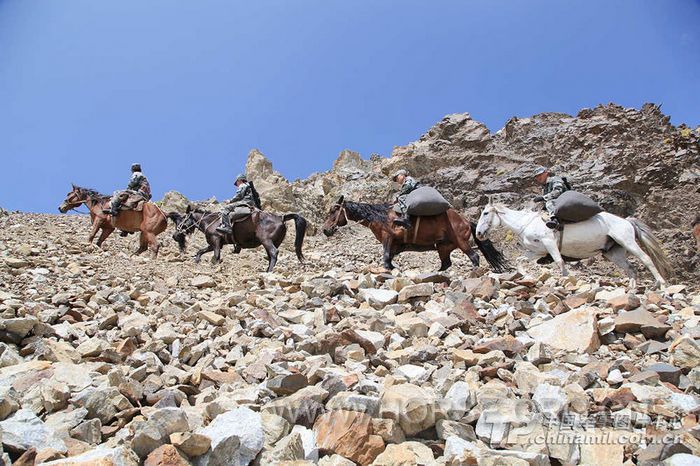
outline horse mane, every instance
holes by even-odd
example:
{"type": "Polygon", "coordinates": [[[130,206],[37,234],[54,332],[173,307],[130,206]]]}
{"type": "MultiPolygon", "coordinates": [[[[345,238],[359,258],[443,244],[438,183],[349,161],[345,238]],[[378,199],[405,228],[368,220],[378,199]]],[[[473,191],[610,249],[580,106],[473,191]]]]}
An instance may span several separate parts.
{"type": "Polygon", "coordinates": [[[97,199],[102,200],[110,198],[111,196],[103,194],[94,189],[77,186],[75,186],[76,189],[85,194],[92,199],[97,199]]]}
{"type": "Polygon", "coordinates": [[[380,204],[372,204],[346,201],[344,204],[347,211],[351,216],[371,222],[377,221],[382,223],[388,221],[388,215],[392,205],[388,203],[380,204]]]}

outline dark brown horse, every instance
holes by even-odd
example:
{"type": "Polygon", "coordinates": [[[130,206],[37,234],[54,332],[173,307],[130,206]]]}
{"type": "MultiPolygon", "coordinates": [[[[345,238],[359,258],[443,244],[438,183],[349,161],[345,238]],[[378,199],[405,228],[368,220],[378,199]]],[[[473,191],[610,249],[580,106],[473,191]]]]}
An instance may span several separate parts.
{"type": "Polygon", "coordinates": [[[700,214],[698,214],[692,224],[692,228],[693,228],[692,232],[694,237],[696,241],[697,247],[698,252],[700,252],[700,214]]]}
{"type": "Polygon", "coordinates": [[[159,246],[156,236],[167,229],[167,219],[164,213],[153,203],[149,202],[145,203],[141,211],[129,210],[121,211],[112,225],[112,216],[103,213],[103,209],[109,207],[110,197],[99,193],[95,190],[72,185],[72,190],[67,194],[66,198],[59,207],[59,212],[64,213],[85,204],[88,208],[92,223],[92,229],[88,239],[91,244],[100,229],[101,233],[96,244],[100,246],[111,233],[116,229],[126,232],[141,232],[139,248],[133,254],[139,254],[150,248],[154,255],[158,254],[159,246]]]}
{"type": "Polygon", "coordinates": [[[220,214],[197,209],[193,210],[189,208],[184,216],[174,212],[167,215],[176,224],[176,231],[172,238],[179,244],[181,252],[185,252],[186,244],[186,236],[191,234],[197,229],[204,233],[208,246],[198,251],[194,258],[195,262],[199,262],[203,254],[213,251],[212,263],[218,263],[221,259],[221,248],[227,244],[236,244],[234,252],[238,253],[242,249],[256,248],[261,245],[265,248],[269,262],[267,272],[271,272],[276,264],[278,256],[278,249],[285,237],[287,230],[285,222],[294,219],[296,236],[295,241],[295,251],[299,261],[303,263],[302,247],[307,225],[306,219],[297,214],[286,214],[282,216],[256,210],[251,215],[240,221],[233,224],[233,234],[222,234],[215,229],[220,225],[220,214]]]}
{"type": "Polygon", "coordinates": [[[475,267],[479,265],[479,256],[471,247],[470,242],[472,238],[493,269],[498,272],[506,271],[508,267],[501,253],[495,249],[491,242],[478,240],[474,233],[476,225],[465,220],[457,211],[450,209],[441,215],[412,218],[412,228],[408,230],[393,225],[393,221],[397,216],[390,204],[371,204],[350,202],[341,197],[331,209],[323,227],[324,234],[330,237],[337,231],[338,227],[346,225],[351,220],[369,228],[377,239],[382,243],[384,268],[394,269],[392,261],[396,254],[406,251],[426,251],[437,250],[441,260],[440,272],[448,269],[452,264],[450,255],[452,251],[459,248],[467,255],[475,267]]]}

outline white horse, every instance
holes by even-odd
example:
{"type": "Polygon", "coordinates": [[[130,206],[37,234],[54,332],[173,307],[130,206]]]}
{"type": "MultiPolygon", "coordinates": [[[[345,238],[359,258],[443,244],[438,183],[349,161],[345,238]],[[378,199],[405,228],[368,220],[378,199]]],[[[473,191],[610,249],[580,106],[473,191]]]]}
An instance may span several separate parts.
{"type": "Polygon", "coordinates": [[[639,259],[655,278],[657,287],[663,287],[671,273],[671,266],[659,242],[651,233],[649,227],[639,220],[632,218],[625,219],[606,212],[602,212],[585,221],[566,225],[562,235],[548,228],[538,212],[528,211],[516,211],[490,201],[481,214],[476,230],[476,236],[481,240],[486,239],[491,229],[502,225],[514,233],[520,243],[527,251],[526,255],[531,259],[543,258],[549,255],[560,268],[562,275],[568,275],[564,260],[580,260],[601,253],[608,259],[623,269],[630,278],[630,287],[636,287],[636,273],[627,259],[628,252],[639,259]]]}

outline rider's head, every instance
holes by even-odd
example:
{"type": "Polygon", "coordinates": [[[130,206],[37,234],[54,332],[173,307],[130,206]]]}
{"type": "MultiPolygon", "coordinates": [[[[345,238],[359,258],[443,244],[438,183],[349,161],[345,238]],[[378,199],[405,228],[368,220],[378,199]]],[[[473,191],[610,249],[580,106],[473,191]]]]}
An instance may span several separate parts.
{"type": "Polygon", "coordinates": [[[239,186],[242,184],[247,182],[247,176],[244,174],[239,174],[236,179],[235,181],[235,185],[238,186],[239,186]]]}
{"type": "Polygon", "coordinates": [[[139,163],[134,163],[131,165],[131,169],[132,173],[135,172],[140,172],[142,171],[141,166],[139,163]]]}
{"type": "Polygon", "coordinates": [[[392,177],[392,181],[397,182],[395,183],[403,184],[403,183],[408,175],[408,171],[404,169],[401,169],[394,173],[392,177]]]}
{"type": "Polygon", "coordinates": [[[543,185],[545,184],[550,173],[548,169],[544,167],[540,167],[535,170],[533,175],[535,180],[538,184],[543,185]]]}

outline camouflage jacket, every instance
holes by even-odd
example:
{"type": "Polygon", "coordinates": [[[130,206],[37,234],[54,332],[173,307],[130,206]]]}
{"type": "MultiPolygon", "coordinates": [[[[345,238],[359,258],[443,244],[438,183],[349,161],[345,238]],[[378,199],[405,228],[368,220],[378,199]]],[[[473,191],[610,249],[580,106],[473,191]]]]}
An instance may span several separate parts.
{"type": "Polygon", "coordinates": [[[148,199],[152,198],[151,197],[151,190],[149,182],[145,175],[141,172],[134,172],[131,177],[128,185],[126,190],[130,190],[139,192],[143,195],[148,199]]]}
{"type": "Polygon", "coordinates": [[[255,201],[253,196],[253,192],[251,186],[247,183],[243,183],[239,186],[235,196],[228,201],[232,204],[237,203],[246,204],[252,207],[255,207],[255,201]]]}
{"type": "Polygon", "coordinates": [[[396,196],[397,198],[408,194],[419,187],[420,187],[420,183],[417,182],[413,177],[407,176],[404,181],[399,191],[396,196]]]}
{"type": "Polygon", "coordinates": [[[546,201],[551,201],[559,197],[563,193],[568,190],[566,184],[562,178],[558,176],[549,176],[543,188],[543,196],[546,201]]]}

